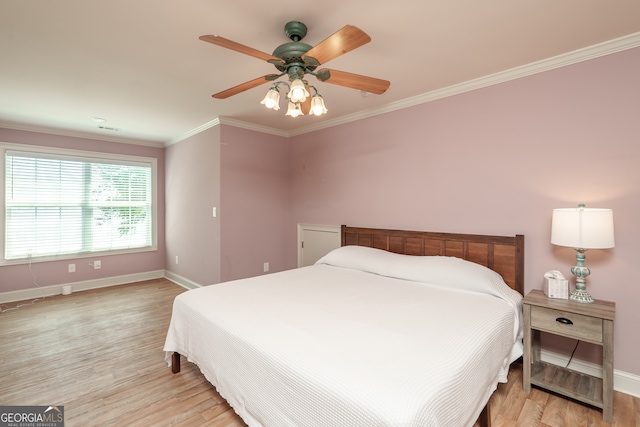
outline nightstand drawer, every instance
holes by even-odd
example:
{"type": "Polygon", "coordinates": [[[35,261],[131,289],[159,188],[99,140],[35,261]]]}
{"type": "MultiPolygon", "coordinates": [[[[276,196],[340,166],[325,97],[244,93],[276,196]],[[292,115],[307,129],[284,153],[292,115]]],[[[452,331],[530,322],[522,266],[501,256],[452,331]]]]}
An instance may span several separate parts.
{"type": "Polygon", "coordinates": [[[603,339],[603,328],[602,319],[553,309],[531,306],[531,328],[538,329],[557,334],[587,341],[598,343],[602,343],[603,339]]]}

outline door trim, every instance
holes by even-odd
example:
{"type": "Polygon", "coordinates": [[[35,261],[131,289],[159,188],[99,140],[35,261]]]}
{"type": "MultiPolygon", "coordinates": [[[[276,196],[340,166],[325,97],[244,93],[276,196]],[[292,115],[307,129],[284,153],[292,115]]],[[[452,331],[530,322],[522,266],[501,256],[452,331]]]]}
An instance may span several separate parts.
{"type": "Polygon", "coordinates": [[[302,238],[303,234],[303,230],[317,231],[324,232],[336,232],[339,236],[341,232],[341,225],[331,225],[309,224],[298,223],[297,228],[297,266],[302,267],[303,257],[302,238]]]}

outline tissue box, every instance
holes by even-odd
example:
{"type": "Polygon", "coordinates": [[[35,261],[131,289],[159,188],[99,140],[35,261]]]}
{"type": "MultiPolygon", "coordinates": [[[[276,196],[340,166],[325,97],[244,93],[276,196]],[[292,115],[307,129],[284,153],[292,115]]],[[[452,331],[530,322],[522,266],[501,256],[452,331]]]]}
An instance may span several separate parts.
{"type": "Polygon", "coordinates": [[[544,293],[547,297],[557,299],[568,299],[569,295],[569,288],[568,279],[555,279],[544,277],[544,293]]]}

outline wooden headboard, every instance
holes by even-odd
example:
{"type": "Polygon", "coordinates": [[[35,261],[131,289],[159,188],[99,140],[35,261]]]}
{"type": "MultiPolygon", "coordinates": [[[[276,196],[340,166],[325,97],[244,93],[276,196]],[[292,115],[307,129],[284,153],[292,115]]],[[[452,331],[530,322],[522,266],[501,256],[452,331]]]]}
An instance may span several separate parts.
{"type": "Polygon", "coordinates": [[[401,254],[422,256],[429,255],[454,256],[483,265],[499,273],[510,287],[522,294],[524,293],[524,235],[508,236],[499,236],[464,234],[383,229],[354,227],[342,225],[341,230],[341,246],[351,245],[366,246],[401,254]]]}

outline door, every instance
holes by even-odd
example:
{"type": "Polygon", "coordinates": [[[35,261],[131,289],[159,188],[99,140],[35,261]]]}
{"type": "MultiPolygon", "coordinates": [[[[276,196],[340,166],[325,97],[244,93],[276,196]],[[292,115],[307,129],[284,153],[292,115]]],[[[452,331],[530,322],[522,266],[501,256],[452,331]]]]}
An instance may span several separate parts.
{"type": "Polygon", "coordinates": [[[302,267],[312,265],[319,259],[335,248],[341,247],[341,226],[325,225],[298,224],[298,267],[302,267]]]}

